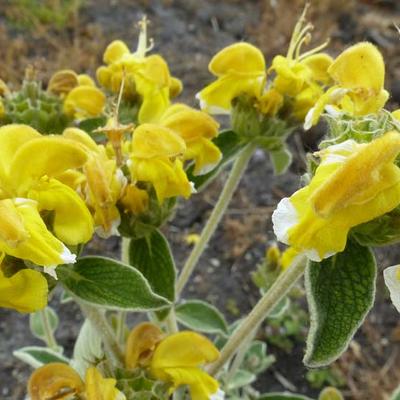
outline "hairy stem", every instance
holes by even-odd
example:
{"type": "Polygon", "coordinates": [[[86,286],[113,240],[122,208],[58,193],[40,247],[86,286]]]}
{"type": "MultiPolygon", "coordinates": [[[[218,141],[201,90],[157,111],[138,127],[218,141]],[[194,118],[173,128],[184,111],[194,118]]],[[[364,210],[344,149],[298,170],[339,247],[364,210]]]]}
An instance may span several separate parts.
{"type": "MultiPolygon", "coordinates": [[[[119,344],[124,344],[125,340],[125,332],[127,313],[126,311],[117,311],[117,315],[116,337],[119,344]]],[[[122,237],[121,244],[121,261],[125,264],[129,264],[129,254],[130,238],[122,237]]]]}
{"type": "Polygon", "coordinates": [[[46,343],[48,347],[54,350],[58,349],[57,348],[57,343],[50,325],[50,323],[46,309],[44,309],[39,311],[39,314],[42,322],[45,338],[46,343]]]}
{"type": "Polygon", "coordinates": [[[211,237],[214,233],[218,225],[228,206],[234,192],[237,187],[255,148],[255,144],[249,143],[242,151],[237,158],[230,172],[228,179],[214,208],[203,230],[199,240],[193,249],[182,270],[177,282],[176,290],[178,298],[190,277],[198,261],[211,237]]]}
{"type": "Polygon", "coordinates": [[[223,365],[231,359],[241,347],[242,344],[254,330],[256,330],[277,304],[281,300],[285,297],[288,292],[304,273],[306,265],[305,259],[303,257],[294,263],[282,273],[271,287],[263,296],[256,305],[231,336],[221,351],[220,357],[215,363],[210,366],[209,372],[213,375],[217,374],[223,365]]]}

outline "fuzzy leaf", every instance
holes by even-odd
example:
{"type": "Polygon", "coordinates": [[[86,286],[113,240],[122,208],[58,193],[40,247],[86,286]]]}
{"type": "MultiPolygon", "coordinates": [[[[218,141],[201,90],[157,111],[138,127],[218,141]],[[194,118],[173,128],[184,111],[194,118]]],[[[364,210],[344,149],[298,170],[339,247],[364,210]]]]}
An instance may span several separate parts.
{"type": "Polygon", "coordinates": [[[47,306],[44,310],[30,314],[30,320],[29,322],[31,331],[34,336],[46,342],[46,337],[43,318],[41,313],[45,313],[49,326],[50,330],[54,333],[58,326],[59,322],[58,316],[55,312],[51,307],[47,306]]]}
{"type": "Polygon", "coordinates": [[[197,300],[190,300],[181,304],[176,307],[176,316],[179,322],[192,330],[208,333],[218,333],[224,335],[228,334],[228,327],[223,315],[221,313],[217,308],[203,301],[197,300]]]}
{"type": "Polygon", "coordinates": [[[131,265],[142,273],[149,283],[153,291],[157,294],[171,301],[175,300],[175,287],[176,269],[169,245],[163,234],[157,230],[155,230],[146,237],[138,239],[131,239],[129,247],[129,261],[131,265]]]}
{"type": "Polygon", "coordinates": [[[232,378],[227,385],[227,390],[229,391],[233,390],[249,385],[255,381],[256,379],[256,375],[244,370],[238,370],[232,378]]]}
{"type": "Polygon", "coordinates": [[[55,351],[45,347],[33,346],[27,346],[29,347],[24,347],[13,352],[14,356],[34,368],[37,368],[48,363],[55,362],[69,363],[69,359],[65,357],[59,353],[55,351]]]}
{"type": "Polygon", "coordinates": [[[284,147],[280,150],[274,151],[270,151],[269,154],[271,162],[273,166],[275,176],[276,175],[280,175],[286,172],[292,161],[292,154],[284,144],[284,147]]]}
{"type": "Polygon", "coordinates": [[[100,305],[107,309],[115,309],[135,311],[144,311],[157,309],[164,306],[169,305],[169,301],[153,292],[149,284],[143,275],[136,269],[130,266],[105,257],[83,257],[77,261],[74,265],[62,266],[57,267],[57,274],[59,279],[63,286],[75,296],[84,301],[96,305],[100,305]]]}
{"type": "Polygon", "coordinates": [[[345,250],[319,263],[311,262],[306,270],[306,289],[311,318],[311,323],[307,341],[307,349],[303,362],[309,367],[319,367],[328,365],[339,357],[346,349],[350,341],[364,319],[373,304],[375,294],[376,264],[373,254],[369,248],[361,246],[353,240],[349,240],[345,250]]]}
{"type": "Polygon", "coordinates": [[[257,398],[257,400],[312,400],[311,398],[299,394],[295,394],[287,392],[284,392],[280,393],[270,393],[264,394],[257,398]]]}

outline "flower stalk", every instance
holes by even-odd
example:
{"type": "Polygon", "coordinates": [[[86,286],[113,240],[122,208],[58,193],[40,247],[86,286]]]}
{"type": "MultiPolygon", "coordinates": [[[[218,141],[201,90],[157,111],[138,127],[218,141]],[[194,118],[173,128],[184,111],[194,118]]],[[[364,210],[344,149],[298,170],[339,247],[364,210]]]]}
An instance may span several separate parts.
{"type": "Polygon", "coordinates": [[[176,290],[178,299],[182,292],[192,273],[200,257],[203,253],[211,237],[214,233],[219,223],[227,208],[235,190],[239,183],[247,165],[256,147],[255,143],[249,143],[242,151],[235,161],[223,190],[203,230],[199,240],[193,249],[182,270],[177,282],[176,290]]]}
{"type": "Polygon", "coordinates": [[[48,347],[54,350],[56,350],[58,346],[52,330],[50,325],[50,321],[49,320],[48,315],[45,309],[38,311],[41,319],[45,336],[45,340],[48,347]]]}
{"type": "Polygon", "coordinates": [[[286,295],[304,273],[306,266],[305,258],[298,259],[288,268],[282,273],[271,287],[263,296],[252,310],[231,336],[221,351],[219,359],[210,366],[209,373],[215,376],[223,366],[227,362],[235,355],[242,345],[247,339],[255,331],[274,308],[286,295]]]}

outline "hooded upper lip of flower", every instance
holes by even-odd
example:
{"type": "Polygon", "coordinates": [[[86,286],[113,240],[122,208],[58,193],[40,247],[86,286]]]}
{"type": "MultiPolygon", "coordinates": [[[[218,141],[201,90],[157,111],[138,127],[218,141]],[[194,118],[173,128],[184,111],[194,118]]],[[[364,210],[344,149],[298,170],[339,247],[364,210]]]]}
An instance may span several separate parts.
{"type": "Polygon", "coordinates": [[[35,370],[31,376],[28,383],[28,392],[31,400],[38,400],[54,398],[65,398],[59,396],[63,394],[66,395],[84,395],[86,400],[97,400],[101,399],[112,400],[124,400],[126,396],[115,387],[117,381],[113,378],[104,378],[98,370],[94,367],[89,367],[86,371],[84,382],[76,371],[68,365],[63,363],[53,362],[45,365],[35,370]]]}
{"type": "Polygon", "coordinates": [[[219,51],[212,59],[209,64],[209,71],[218,78],[195,96],[200,102],[201,108],[213,114],[229,114],[231,109],[231,103],[233,99],[243,93],[257,97],[261,96],[265,84],[266,74],[266,69],[264,57],[260,50],[249,43],[242,42],[233,44],[219,51]]]}
{"type": "Polygon", "coordinates": [[[219,356],[219,352],[211,342],[205,337],[194,332],[184,331],[169,336],[162,340],[157,346],[152,357],[150,365],[150,371],[156,378],[173,384],[173,390],[182,385],[188,385],[190,390],[192,400],[209,400],[212,395],[217,393],[219,385],[217,381],[200,368],[203,364],[214,362],[219,356]]]}
{"type": "Polygon", "coordinates": [[[351,228],[365,222],[369,221],[394,209],[400,202],[400,170],[393,162],[400,150],[400,133],[391,131],[367,144],[359,144],[351,140],[329,147],[319,153],[322,161],[309,185],[301,189],[288,198],[282,199],[272,217],[275,233],[280,241],[290,245],[301,253],[305,253],[311,260],[319,261],[331,255],[344,250],[348,233],[351,228]]]}
{"type": "Polygon", "coordinates": [[[160,124],[176,132],[179,136],[183,138],[186,144],[186,150],[184,154],[184,160],[195,159],[194,175],[200,175],[207,173],[217,165],[222,156],[221,152],[217,146],[210,140],[218,135],[219,124],[210,116],[204,112],[192,108],[182,104],[174,104],[167,109],[160,120],[160,124]]]}
{"type": "Polygon", "coordinates": [[[2,226],[0,238],[0,250],[15,257],[24,259],[45,267],[51,267],[63,263],[74,262],[75,257],[64,244],[73,245],[86,242],[91,238],[93,231],[92,219],[88,210],[82,200],[73,190],[56,179],[58,175],[68,169],[81,167],[86,160],[86,155],[81,148],[71,141],[58,136],[42,136],[32,128],[25,125],[8,125],[0,128],[0,211],[1,217],[0,222],[2,226]],[[50,211],[54,213],[52,221],[52,233],[48,230],[39,212],[50,211]]]}
{"type": "Polygon", "coordinates": [[[313,108],[308,112],[304,127],[308,129],[317,123],[326,106],[331,105],[357,116],[360,115],[365,115],[378,112],[385,104],[389,96],[388,92],[384,88],[385,67],[383,58],[380,52],[373,44],[366,42],[362,42],[348,48],[337,57],[328,69],[328,73],[332,78],[335,83],[317,102],[313,108]]]}

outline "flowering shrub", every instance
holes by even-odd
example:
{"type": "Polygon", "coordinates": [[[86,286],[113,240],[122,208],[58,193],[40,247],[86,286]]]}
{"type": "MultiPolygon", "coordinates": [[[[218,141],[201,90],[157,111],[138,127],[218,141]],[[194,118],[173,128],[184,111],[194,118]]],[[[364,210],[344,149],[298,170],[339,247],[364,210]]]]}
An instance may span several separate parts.
{"type": "MultiPolygon", "coordinates": [[[[334,59],[323,51],[329,42],[304,52],[312,27],[306,20],[306,8],[295,27],[287,54],[275,56],[269,65],[260,50],[248,43],[235,43],[219,51],[208,64],[214,80],[197,94],[200,110],[173,101],[182,90],[182,82],[171,75],[166,61],[159,54],[149,54],[154,44],[147,39],[147,19],[141,20],[138,46],[134,52],[121,40],[110,43],[103,55],[104,64],[96,70],[97,85],[91,77],[67,69],[54,73],[45,90],[29,68],[19,91],[11,91],[3,81],[0,85],[0,306],[31,314],[30,329],[47,345],[23,347],[14,354],[35,368],[26,387],[31,400],[69,399],[108,400],[135,399],[282,399],[306,399],[296,394],[259,393],[250,385],[274,360],[266,351],[265,343],[255,340],[256,331],[267,317],[285,312],[286,296],[304,274],[311,321],[303,363],[310,368],[329,365],[343,353],[373,304],[377,269],[371,248],[399,242],[398,213],[400,202],[400,132],[399,111],[390,112],[383,108],[390,94],[384,89],[384,61],[378,49],[367,41],[351,46],[334,59]],[[182,300],[182,291],[224,213],[251,156],[258,147],[268,154],[276,175],[284,174],[293,159],[286,140],[295,129],[308,129],[322,119],[327,121],[327,130],[318,151],[310,155],[303,188],[278,203],[272,219],[277,240],[289,246],[284,252],[272,245],[253,279],[262,287],[260,301],[246,317],[229,326],[217,308],[201,300],[182,300]],[[230,162],[234,162],[221,195],[188,260],[178,274],[169,245],[161,230],[178,202],[196,194],[230,162]],[[77,338],[72,358],[67,358],[53,337],[58,317],[46,303],[56,287],[62,288],[64,301],[76,301],[86,318],[77,338]],[[81,257],[81,251],[95,234],[105,239],[115,234],[122,237],[121,261],[99,256],[81,257]],[[146,321],[129,328],[126,317],[129,312],[141,313],[146,321]],[[214,115],[229,114],[231,129],[222,131],[214,115]]],[[[383,274],[393,302],[400,312],[400,266],[387,268],[383,274]]],[[[319,399],[341,399],[341,394],[332,387],[321,392],[319,399]]]]}

